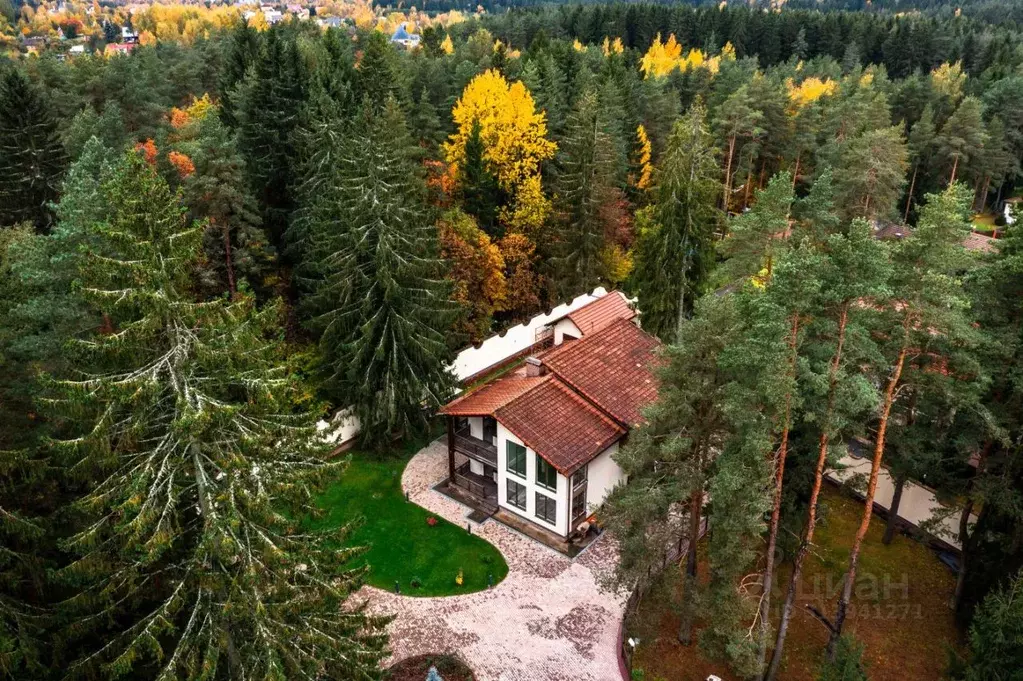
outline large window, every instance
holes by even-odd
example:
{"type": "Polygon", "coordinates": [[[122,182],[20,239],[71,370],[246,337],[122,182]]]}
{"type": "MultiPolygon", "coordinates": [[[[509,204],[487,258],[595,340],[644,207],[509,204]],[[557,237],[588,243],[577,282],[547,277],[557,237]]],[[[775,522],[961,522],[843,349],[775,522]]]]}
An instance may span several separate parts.
{"type": "Polygon", "coordinates": [[[537,485],[551,490],[557,490],[557,471],[553,466],[538,455],[536,455],[536,481],[537,485]]]}
{"type": "Polygon", "coordinates": [[[523,478],[526,478],[526,450],[523,446],[508,440],[506,450],[507,458],[507,470],[523,478]]]}
{"type": "Polygon", "coordinates": [[[526,510],[527,500],[527,489],[524,485],[520,484],[509,478],[510,479],[506,479],[507,485],[507,503],[522,510],[526,510]]]}
{"type": "Polygon", "coordinates": [[[572,516],[573,524],[580,522],[584,518],[586,517],[586,499],[587,491],[584,487],[579,489],[573,494],[572,501],[572,516]]]}
{"type": "Polygon", "coordinates": [[[545,521],[553,525],[556,524],[556,500],[538,492],[535,494],[536,500],[536,508],[535,513],[536,517],[545,521]]]}
{"type": "Polygon", "coordinates": [[[572,475],[572,489],[574,490],[587,482],[587,467],[585,464],[572,475]]]}

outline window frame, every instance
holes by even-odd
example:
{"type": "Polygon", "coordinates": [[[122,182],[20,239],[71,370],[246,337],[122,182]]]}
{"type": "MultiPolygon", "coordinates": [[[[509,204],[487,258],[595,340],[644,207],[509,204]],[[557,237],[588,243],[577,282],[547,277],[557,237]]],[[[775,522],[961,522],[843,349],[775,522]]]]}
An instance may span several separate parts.
{"type": "Polygon", "coordinates": [[[557,522],[557,502],[556,498],[548,496],[538,491],[535,491],[535,501],[534,516],[538,519],[543,521],[551,525],[556,526],[557,522]],[[552,515],[549,519],[546,512],[549,508],[552,512],[552,515]],[[541,508],[545,510],[541,515],[541,508]]]}
{"type": "MultiPolygon", "coordinates": [[[[554,466],[545,460],[538,454],[536,454],[536,466],[535,477],[537,486],[550,491],[557,491],[557,483],[558,471],[554,466]],[[541,480],[541,469],[553,475],[553,485],[546,484],[549,481],[541,480]]],[[[551,475],[546,476],[551,478],[551,475]]]]}
{"type": "Polygon", "coordinates": [[[519,482],[513,478],[508,477],[506,480],[506,500],[509,505],[519,510],[526,511],[528,503],[528,489],[525,484],[519,482]],[[521,506],[513,501],[512,488],[513,484],[517,488],[516,493],[514,498],[521,496],[522,500],[521,506]]]}
{"type": "Polygon", "coordinates": [[[524,480],[527,480],[527,470],[528,466],[527,459],[527,451],[526,447],[511,440],[506,440],[506,471],[524,480]],[[512,451],[513,446],[521,450],[521,454],[517,453],[516,458],[521,460],[521,472],[512,467],[512,460],[513,462],[512,451]]]}

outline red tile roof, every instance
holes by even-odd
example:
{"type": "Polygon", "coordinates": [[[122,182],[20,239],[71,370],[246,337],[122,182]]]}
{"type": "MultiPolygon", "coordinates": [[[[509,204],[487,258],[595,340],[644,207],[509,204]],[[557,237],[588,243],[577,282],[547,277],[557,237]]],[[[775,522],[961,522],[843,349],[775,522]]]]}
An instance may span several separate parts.
{"type": "Polygon", "coordinates": [[[636,316],[636,312],[631,308],[623,295],[617,291],[612,291],[604,296],[569,313],[565,317],[572,321],[583,335],[598,332],[612,323],[620,319],[630,320],[636,316]]]}
{"type": "Polygon", "coordinates": [[[556,378],[548,375],[542,383],[498,409],[495,415],[498,421],[563,474],[569,476],[624,435],[625,430],[556,378]]]}
{"type": "Polygon", "coordinates": [[[597,333],[585,335],[582,339],[556,347],[541,358],[544,365],[566,383],[628,428],[637,426],[643,421],[641,410],[657,398],[657,382],[652,370],[659,341],[641,330],[629,320],[619,319],[597,333]]]}
{"type": "Polygon", "coordinates": [[[470,416],[493,415],[497,410],[549,378],[544,376],[532,377],[515,375],[488,383],[477,389],[460,396],[442,408],[441,413],[452,416],[470,416]]]}

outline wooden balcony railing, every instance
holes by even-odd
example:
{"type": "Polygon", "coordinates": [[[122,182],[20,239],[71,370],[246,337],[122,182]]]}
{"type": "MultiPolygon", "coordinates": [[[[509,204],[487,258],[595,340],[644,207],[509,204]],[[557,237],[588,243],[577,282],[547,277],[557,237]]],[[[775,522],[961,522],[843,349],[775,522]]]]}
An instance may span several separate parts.
{"type": "Polygon", "coordinates": [[[497,450],[496,446],[478,438],[473,437],[467,427],[456,431],[454,439],[454,450],[483,463],[496,467],[497,465],[497,450]]]}

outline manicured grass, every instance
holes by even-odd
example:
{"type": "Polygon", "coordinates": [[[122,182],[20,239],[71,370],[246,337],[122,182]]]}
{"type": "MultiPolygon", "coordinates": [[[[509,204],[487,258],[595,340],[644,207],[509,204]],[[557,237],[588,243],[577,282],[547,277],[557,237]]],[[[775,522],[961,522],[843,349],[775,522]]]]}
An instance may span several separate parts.
{"type": "Polygon", "coordinates": [[[976,213],[971,219],[974,229],[980,232],[992,232],[999,228],[995,223],[996,216],[991,213],[976,213]]]}
{"type": "MultiPolygon", "coordinates": [[[[961,641],[948,602],[954,588],[954,576],[925,545],[898,534],[889,547],[880,543],[885,523],[875,516],[865,541],[858,570],[857,588],[845,629],[863,642],[870,681],[932,681],[943,677],[949,658],[948,651],[961,641]]],[[[811,681],[816,678],[827,637],[826,629],[804,607],[810,603],[831,616],[847,563],[851,541],[860,517],[863,504],[826,485],[823,517],[815,538],[816,549],[806,560],[779,677],[787,681],[811,681]]],[[[637,612],[627,623],[628,635],[641,638],[632,665],[644,670],[646,680],[703,681],[712,673],[728,681],[735,679],[724,664],[704,658],[698,646],[683,647],[675,641],[680,619],[672,604],[679,601],[681,582],[678,569],[669,569],[650,593],[645,596],[637,612]]],[[[791,570],[787,564],[780,568],[778,582],[784,586],[774,590],[773,604],[781,604],[791,570]]],[[[772,607],[776,624],[780,607],[772,607]]],[[[700,570],[705,573],[707,565],[701,560],[700,570]]]]}
{"type": "Polygon", "coordinates": [[[353,520],[362,519],[362,523],[350,536],[347,543],[354,546],[369,546],[369,551],[358,560],[370,564],[368,584],[392,591],[398,581],[403,594],[418,596],[440,596],[468,593],[486,589],[491,575],[495,584],[506,576],[508,567],[500,552],[488,542],[438,517],[432,527],[427,520],[433,516],[420,506],[406,501],[401,488],[401,476],[408,457],[383,459],[377,456],[355,451],[350,453],[350,464],[339,480],[328,486],[318,498],[318,506],[326,512],[308,523],[313,528],[337,527],[353,520]],[[456,579],[460,569],[464,575],[462,585],[457,584],[456,579]],[[418,579],[420,587],[413,587],[413,579],[418,579]]]}

